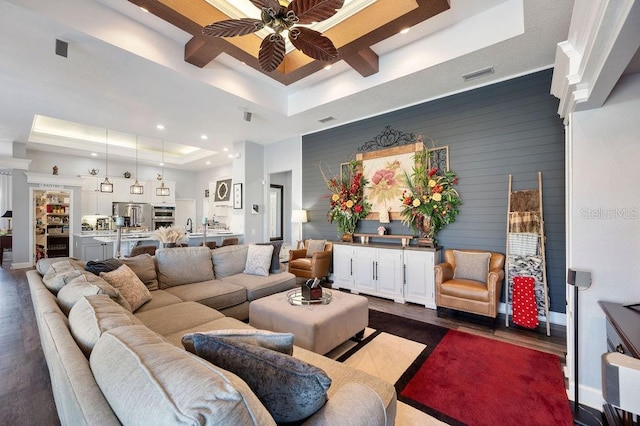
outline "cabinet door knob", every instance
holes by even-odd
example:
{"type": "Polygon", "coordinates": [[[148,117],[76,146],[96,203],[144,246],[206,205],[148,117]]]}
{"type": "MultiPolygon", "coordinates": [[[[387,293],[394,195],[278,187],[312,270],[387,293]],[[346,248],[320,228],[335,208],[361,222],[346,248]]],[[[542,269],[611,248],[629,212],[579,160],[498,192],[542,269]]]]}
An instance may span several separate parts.
{"type": "Polygon", "coordinates": [[[623,354],[625,353],[624,346],[623,348],[622,344],[618,344],[615,349],[616,349],[617,352],[623,354]]]}

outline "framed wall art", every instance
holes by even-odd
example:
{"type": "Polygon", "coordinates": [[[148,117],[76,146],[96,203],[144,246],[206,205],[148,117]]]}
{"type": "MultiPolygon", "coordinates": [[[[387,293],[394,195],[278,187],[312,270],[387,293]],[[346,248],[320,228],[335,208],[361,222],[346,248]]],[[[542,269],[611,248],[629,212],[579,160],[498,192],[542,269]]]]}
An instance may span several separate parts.
{"type": "Polygon", "coordinates": [[[233,208],[236,209],[242,209],[242,183],[235,183],[233,186],[233,208]]]}
{"type": "Polygon", "coordinates": [[[220,180],[216,182],[214,198],[215,203],[216,202],[229,201],[231,196],[231,185],[232,179],[226,179],[224,180],[220,180]]]}
{"type": "Polygon", "coordinates": [[[443,147],[437,147],[428,149],[428,162],[429,168],[436,167],[438,168],[438,173],[450,170],[449,165],[449,149],[447,145],[443,147]]]}
{"type": "Polygon", "coordinates": [[[402,209],[401,197],[403,192],[407,187],[406,177],[412,174],[415,162],[414,153],[425,150],[423,142],[404,145],[356,155],[356,160],[361,162],[363,173],[369,184],[364,190],[364,194],[372,205],[372,211],[365,220],[379,220],[381,212],[384,218],[388,212],[390,219],[401,219],[400,213],[402,209]]]}

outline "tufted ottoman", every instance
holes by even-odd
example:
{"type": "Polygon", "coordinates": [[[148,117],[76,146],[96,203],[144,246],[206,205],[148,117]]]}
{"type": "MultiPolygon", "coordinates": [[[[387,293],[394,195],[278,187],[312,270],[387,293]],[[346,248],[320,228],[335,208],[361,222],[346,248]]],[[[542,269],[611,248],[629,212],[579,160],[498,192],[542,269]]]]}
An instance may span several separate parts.
{"type": "Polygon", "coordinates": [[[365,297],[334,290],[332,300],[328,305],[316,304],[299,306],[289,304],[286,291],[252,301],[249,307],[249,317],[250,325],[259,329],[264,329],[279,332],[287,332],[295,335],[294,344],[298,346],[320,354],[325,354],[342,343],[364,331],[368,324],[368,301],[365,297]]]}

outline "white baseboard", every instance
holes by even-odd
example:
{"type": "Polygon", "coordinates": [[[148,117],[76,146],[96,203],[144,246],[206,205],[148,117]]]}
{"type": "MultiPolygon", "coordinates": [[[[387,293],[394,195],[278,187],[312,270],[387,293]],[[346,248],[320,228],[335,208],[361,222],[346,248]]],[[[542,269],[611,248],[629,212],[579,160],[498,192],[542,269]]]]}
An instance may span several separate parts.
{"type": "Polygon", "coordinates": [[[29,268],[33,267],[32,263],[28,262],[23,262],[17,263],[15,262],[11,264],[11,269],[20,269],[29,268]]]}

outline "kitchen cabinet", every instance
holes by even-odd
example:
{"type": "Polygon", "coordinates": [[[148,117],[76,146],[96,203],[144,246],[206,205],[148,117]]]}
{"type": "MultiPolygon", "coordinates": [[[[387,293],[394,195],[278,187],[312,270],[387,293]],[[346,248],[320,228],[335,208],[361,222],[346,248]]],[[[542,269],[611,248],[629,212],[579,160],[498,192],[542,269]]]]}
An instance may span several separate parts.
{"type": "Polygon", "coordinates": [[[406,301],[421,304],[429,308],[435,309],[435,287],[434,266],[440,262],[441,250],[431,251],[409,248],[404,250],[404,266],[405,288],[404,296],[406,301]]]}
{"type": "Polygon", "coordinates": [[[104,193],[99,190],[102,179],[88,177],[83,179],[83,184],[81,194],[81,215],[84,216],[88,215],[107,216],[112,216],[112,209],[113,193],[104,193]]]}
{"type": "Polygon", "coordinates": [[[114,253],[114,242],[101,242],[96,240],[92,237],[80,237],[76,236],[74,239],[74,251],[75,255],[80,257],[82,261],[97,260],[105,260],[113,257],[114,253]]]}
{"type": "Polygon", "coordinates": [[[435,308],[434,291],[434,265],[440,261],[440,249],[396,246],[392,245],[346,243],[334,243],[333,254],[333,287],[351,290],[354,293],[362,293],[394,300],[399,303],[410,302],[422,304],[430,308],[435,308]]]}

